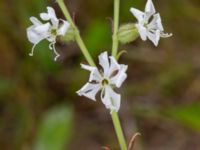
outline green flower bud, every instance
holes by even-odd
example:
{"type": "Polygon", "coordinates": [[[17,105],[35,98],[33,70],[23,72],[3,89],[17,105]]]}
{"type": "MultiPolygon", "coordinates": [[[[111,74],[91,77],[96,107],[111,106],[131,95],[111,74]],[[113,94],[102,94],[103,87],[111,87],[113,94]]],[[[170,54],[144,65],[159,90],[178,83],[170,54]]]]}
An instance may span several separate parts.
{"type": "Polygon", "coordinates": [[[137,28],[136,27],[134,23],[128,23],[130,24],[125,24],[121,26],[120,27],[118,33],[118,39],[121,44],[126,44],[131,42],[135,40],[139,37],[139,33],[137,28]]]}
{"type": "Polygon", "coordinates": [[[65,34],[65,36],[62,36],[61,39],[63,42],[75,41],[75,31],[71,25],[68,30],[65,34]]]}

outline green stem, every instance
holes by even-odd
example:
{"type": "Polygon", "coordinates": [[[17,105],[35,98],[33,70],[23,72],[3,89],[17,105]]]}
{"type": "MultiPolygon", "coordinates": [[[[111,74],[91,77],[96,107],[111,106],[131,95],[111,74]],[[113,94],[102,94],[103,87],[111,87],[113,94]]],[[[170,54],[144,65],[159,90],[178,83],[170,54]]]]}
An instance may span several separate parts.
{"type": "MultiPolygon", "coordinates": [[[[119,23],[119,16],[120,4],[120,0],[114,0],[114,29],[112,38],[113,38],[112,52],[112,56],[117,57],[117,53],[119,44],[117,33],[118,35],[119,23]]],[[[127,150],[126,140],[125,140],[123,132],[121,126],[120,121],[118,115],[119,114],[115,111],[111,111],[113,112],[111,114],[114,126],[117,136],[121,149],[122,150],[127,150]]]]}
{"type": "Polygon", "coordinates": [[[91,66],[95,66],[95,64],[90,54],[83,41],[80,35],[80,33],[73,20],[71,17],[69,12],[63,0],[57,0],[58,4],[60,7],[67,20],[67,22],[68,20],[74,30],[75,35],[75,39],[81,50],[84,56],[88,62],[91,66]]]}
{"type": "Polygon", "coordinates": [[[118,46],[119,44],[117,34],[118,34],[119,24],[119,14],[120,4],[120,0],[114,0],[114,29],[112,38],[113,38],[112,53],[112,54],[115,58],[117,56],[118,46]]]}
{"type": "Polygon", "coordinates": [[[121,149],[122,150],[127,150],[127,147],[123,132],[121,126],[120,121],[118,115],[119,114],[115,111],[112,111],[111,115],[112,117],[113,122],[115,129],[118,139],[121,149]]]}
{"type": "MultiPolygon", "coordinates": [[[[76,42],[77,42],[85,57],[88,62],[91,66],[95,66],[95,64],[84,43],[81,37],[78,29],[74,23],[72,19],[66,6],[65,5],[63,0],[57,0],[58,3],[67,20],[69,21],[75,32],[75,36],[76,42]]],[[[119,25],[119,8],[120,0],[115,0],[114,9],[114,26],[113,39],[112,54],[115,58],[117,56],[118,44],[118,40],[117,36],[119,25]]],[[[122,150],[127,150],[127,147],[124,136],[119,119],[118,115],[116,111],[113,111],[111,114],[113,122],[118,139],[121,149],[122,150]]]]}

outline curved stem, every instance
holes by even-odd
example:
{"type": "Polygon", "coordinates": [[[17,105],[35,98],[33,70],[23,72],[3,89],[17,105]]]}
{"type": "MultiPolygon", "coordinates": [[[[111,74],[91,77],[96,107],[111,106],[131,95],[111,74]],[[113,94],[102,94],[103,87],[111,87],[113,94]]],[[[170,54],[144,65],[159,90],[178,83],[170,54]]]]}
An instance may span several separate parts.
{"type": "Polygon", "coordinates": [[[118,139],[121,149],[122,150],[127,150],[127,147],[123,132],[121,126],[120,121],[118,115],[119,114],[115,111],[112,111],[111,114],[113,122],[115,129],[118,139]]]}
{"type": "Polygon", "coordinates": [[[79,31],[70,15],[70,14],[63,0],[57,0],[57,2],[61,9],[64,15],[71,25],[73,27],[75,35],[75,39],[81,50],[84,56],[88,62],[91,66],[95,66],[95,64],[90,54],[83,41],[80,35],[79,31]]]}
{"type": "Polygon", "coordinates": [[[119,44],[117,34],[118,34],[119,24],[119,14],[120,4],[120,0],[114,0],[114,23],[113,34],[112,39],[113,37],[112,53],[112,54],[115,58],[117,56],[118,46],[119,44]]]}

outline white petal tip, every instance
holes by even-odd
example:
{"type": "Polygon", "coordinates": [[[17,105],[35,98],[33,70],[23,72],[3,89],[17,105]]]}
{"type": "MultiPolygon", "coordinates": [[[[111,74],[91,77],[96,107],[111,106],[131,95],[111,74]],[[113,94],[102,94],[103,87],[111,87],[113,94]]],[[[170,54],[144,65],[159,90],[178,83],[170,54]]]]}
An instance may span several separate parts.
{"type": "Polygon", "coordinates": [[[29,53],[29,56],[33,56],[33,54],[31,53],[29,53]]]}
{"type": "Polygon", "coordinates": [[[130,10],[131,12],[135,10],[135,8],[131,7],[130,10]]]}
{"type": "Polygon", "coordinates": [[[158,47],[159,43],[153,43],[155,47],[158,47]]]}
{"type": "Polygon", "coordinates": [[[75,93],[79,96],[81,96],[80,91],[78,91],[75,93]]]}

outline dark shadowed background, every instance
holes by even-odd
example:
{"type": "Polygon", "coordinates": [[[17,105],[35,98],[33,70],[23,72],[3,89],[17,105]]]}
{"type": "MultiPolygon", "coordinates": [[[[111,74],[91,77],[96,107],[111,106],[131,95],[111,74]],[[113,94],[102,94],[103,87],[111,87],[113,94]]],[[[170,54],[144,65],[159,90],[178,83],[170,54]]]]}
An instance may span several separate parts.
{"type": "MultiPolygon", "coordinates": [[[[38,17],[38,13],[46,11],[46,6],[51,6],[55,8],[59,17],[64,19],[63,15],[58,6],[54,1],[36,0],[1,0],[0,3],[0,150],[101,150],[103,146],[108,146],[113,150],[119,150],[119,148],[113,127],[109,112],[102,104],[99,99],[96,103],[84,97],[78,97],[76,93],[88,79],[88,72],[81,69],[79,64],[85,61],[77,45],[73,42],[65,44],[61,42],[57,42],[57,49],[61,55],[57,62],[53,61],[54,56],[52,51],[48,49],[48,42],[41,42],[37,46],[33,57],[29,57],[28,53],[30,52],[32,46],[28,41],[26,37],[26,28],[31,25],[28,17],[33,16],[38,17]]],[[[153,0],[157,9],[161,14],[165,31],[173,33],[173,37],[168,39],[162,39],[157,49],[151,42],[144,42],[139,38],[134,42],[125,46],[120,47],[120,50],[127,50],[128,53],[121,57],[120,62],[129,65],[128,74],[128,78],[121,89],[122,97],[122,105],[120,111],[120,116],[127,140],[128,141],[135,132],[139,132],[143,135],[136,140],[135,150],[200,150],[200,36],[200,0],[153,0]]],[[[80,29],[84,40],[93,57],[97,60],[97,57],[100,52],[111,49],[111,43],[113,4],[113,0],[65,0],[66,4],[74,16],[76,23],[80,29]]],[[[121,5],[121,24],[136,21],[129,11],[130,7],[135,7],[143,10],[146,0],[122,0],[121,5]]]]}

